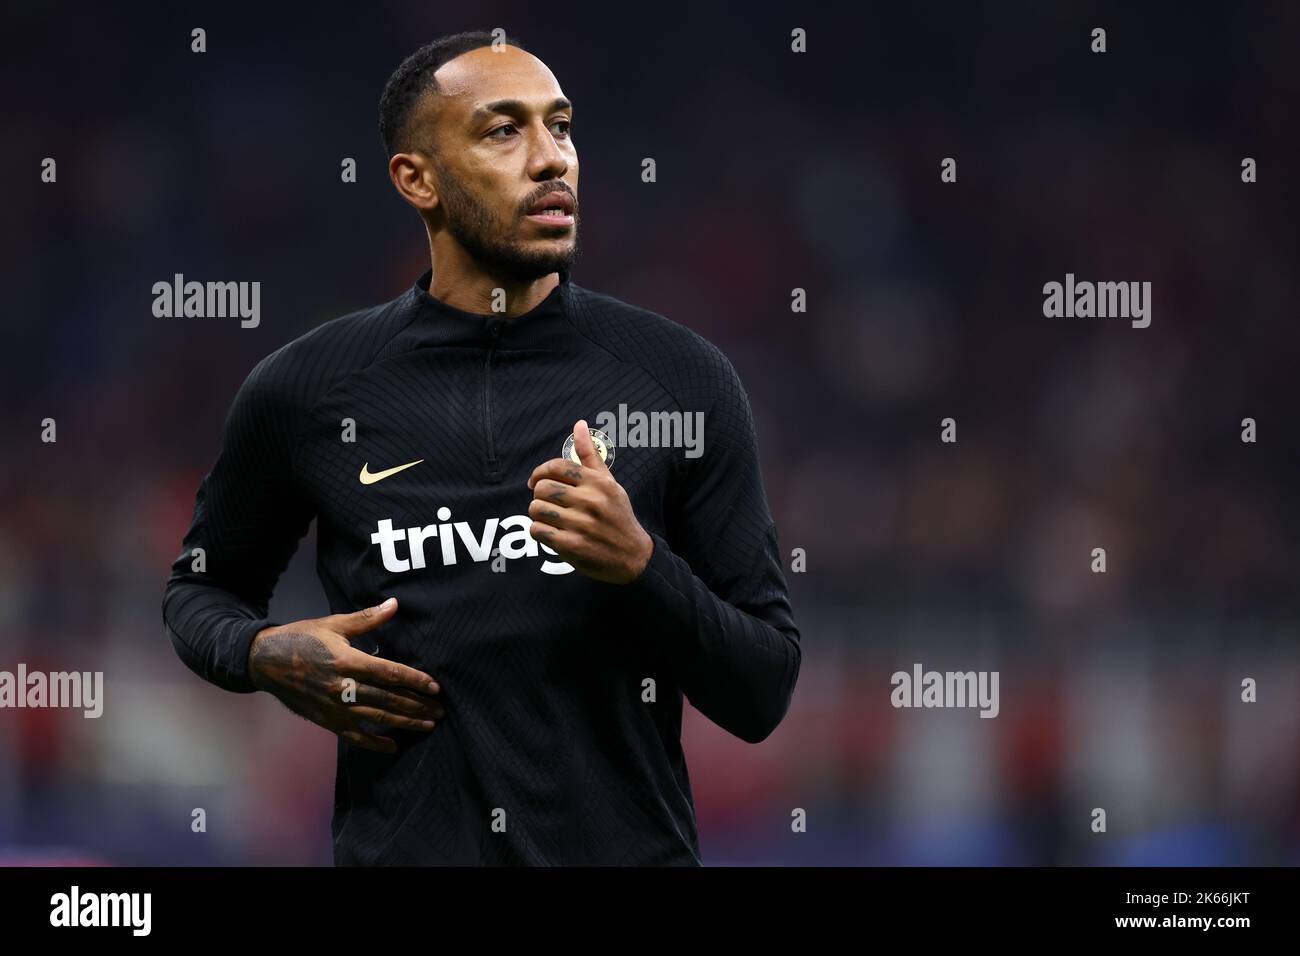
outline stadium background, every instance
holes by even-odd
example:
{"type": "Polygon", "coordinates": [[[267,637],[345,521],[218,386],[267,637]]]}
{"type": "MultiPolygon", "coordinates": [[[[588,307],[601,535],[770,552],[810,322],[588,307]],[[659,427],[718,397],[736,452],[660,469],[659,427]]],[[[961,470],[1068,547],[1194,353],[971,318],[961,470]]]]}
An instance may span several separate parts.
{"type": "MultiPolygon", "coordinates": [[[[4,313],[0,494],[0,668],[105,670],[104,717],[49,710],[0,711],[0,860],[218,864],[327,863],[335,740],[264,696],[231,696],[200,682],[176,659],[158,617],[161,591],[233,393],[258,358],[330,317],[397,296],[428,264],[421,225],[386,181],[374,105],[387,73],[420,42],[461,29],[503,26],[548,63],[575,104],[585,245],[575,281],[671,316],[720,344],[740,371],[756,411],[764,472],[783,550],[806,548],[808,572],[789,575],[805,660],[790,716],[765,744],[749,747],[690,711],[685,734],[706,863],[808,864],[1252,864],[1300,862],[1300,666],[1297,662],[1297,203],[1300,7],[1283,4],[1044,5],[1024,2],[992,7],[746,5],[744,9],[411,3],[118,10],[45,4],[6,11],[3,95],[4,313]],[[920,661],[929,669],[999,669],[1002,713],[892,710],[888,675],[920,661]],[[1082,279],[1152,281],[1153,323],[1042,317],[1041,286],[1070,272],[1082,279]],[[262,321],[153,318],[151,285],[174,275],[262,282],[262,321]],[[1109,573],[1088,572],[1089,550],[1107,547],[1109,573]],[[207,28],[208,53],[189,53],[191,27],[207,28]],[[1239,702],[1243,676],[1259,680],[1259,703],[1239,702]],[[58,185],[38,181],[43,157],[58,159],[58,185]],[[1088,52],[1092,27],[1108,29],[1108,53],[1088,52]],[[794,26],[809,31],[807,55],[788,52],[794,26]],[[340,160],[356,157],[361,181],[341,184],[340,160]],[[1240,182],[1241,157],[1258,159],[1259,183],[1240,182]],[[1091,808],[1107,808],[1109,833],[1090,833],[1091,808]],[[958,419],[958,444],[937,441],[945,416],[958,419]],[[942,157],[958,159],[958,183],[939,182],[942,157]],[[1244,416],[1259,421],[1258,444],[1238,440],[1244,416]],[[790,312],[791,288],[808,289],[808,313],[790,312]],[[58,444],[39,442],[44,417],[58,420],[58,444]],[[656,158],[658,183],[640,182],[642,157],[656,158]],[[794,807],[808,811],[808,833],[790,833],[794,807]],[[190,832],[192,808],[206,808],[207,833],[190,832]]],[[[280,620],[323,613],[307,539],[272,607],[280,620]]]]}

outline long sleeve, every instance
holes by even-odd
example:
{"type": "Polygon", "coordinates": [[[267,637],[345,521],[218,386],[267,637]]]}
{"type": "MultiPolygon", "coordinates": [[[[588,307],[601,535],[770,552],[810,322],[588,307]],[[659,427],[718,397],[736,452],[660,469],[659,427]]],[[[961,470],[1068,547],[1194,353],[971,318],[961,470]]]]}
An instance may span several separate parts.
{"type": "Polygon", "coordinates": [[[767,738],[787,712],[801,663],[800,634],[794,623],[774,525],[763,488],[752,409],[735,370],[720,352],[711,352],[711,407],[704,414],[704,445],[699,458],[685,460],[679,492],[672,503],[666,537],[650,531],[655,551],[642,575],[626,586],[629,599],[651,616],[657,638],[663,641],[679,682],[690,703],[725,730],[752,744],[767,738]]]}
{"type": "Polygon", "coordinates": [[[163,618],[175,650],[184,663],[199,676],[227,690],[248,693],[256,691],[248,672],[248,651],[257,632],[273,624],[266,618],[273,589],[314,517],[310,509],[292,488],[291,461],[295,416],[294,404],[276,376],[276,354],[270,355],[252,371],[240,389],[227,416],[219,456],[198,490],[192,523],[183,540],[183,549],[172,567],[162,603],[163,618]]]}

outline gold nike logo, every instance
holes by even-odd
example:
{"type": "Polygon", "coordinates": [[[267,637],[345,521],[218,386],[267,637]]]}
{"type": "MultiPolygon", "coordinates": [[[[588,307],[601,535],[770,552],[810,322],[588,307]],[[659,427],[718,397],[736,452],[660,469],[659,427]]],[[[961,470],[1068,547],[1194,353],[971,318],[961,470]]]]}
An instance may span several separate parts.
{"type": "Polygon", "coordinates": [[[369,485],[382,480],[423,462],[424,458],[406,464],[375,473],[371,473],[368,469],[368,462],[364,464],[359,476],[360,482],[364,485],[369,485]]]}

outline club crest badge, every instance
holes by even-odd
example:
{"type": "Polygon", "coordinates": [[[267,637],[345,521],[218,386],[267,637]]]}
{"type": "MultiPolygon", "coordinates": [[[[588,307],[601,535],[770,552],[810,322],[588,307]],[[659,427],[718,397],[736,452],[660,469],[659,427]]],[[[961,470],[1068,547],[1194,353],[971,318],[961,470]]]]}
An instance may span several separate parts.
{"type": "MultiPolygon", "coordinates": [[[[607,468],[612,468],[615,455],[615,447],[607,435],[602,430],[588,427],[588,430],[595,448],[607,468]]],[[[581,463],[575,448],[575,439],[572,434],[564,441],[561,456],[576,463],[581,463]]]]}

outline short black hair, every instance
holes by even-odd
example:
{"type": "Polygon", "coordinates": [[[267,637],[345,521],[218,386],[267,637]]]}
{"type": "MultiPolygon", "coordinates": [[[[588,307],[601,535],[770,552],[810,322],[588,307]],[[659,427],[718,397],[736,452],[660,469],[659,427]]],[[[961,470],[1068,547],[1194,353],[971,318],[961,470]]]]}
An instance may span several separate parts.
{"type": "MultiPolygon", "coordinates": [[[[387,157],[409,149],[409,127],[416,105],[423,96],[438,89],[433,74],[445,63],[469,51],[491,45],[499,39],[494,33],[486,31],[467,31],[442,37],[422,46],[403,61],[388,79],[379,101],[379,131],[387,157]]],[[[502,35],[500,42],[525,50],[519,40],[502,35]]]]}

